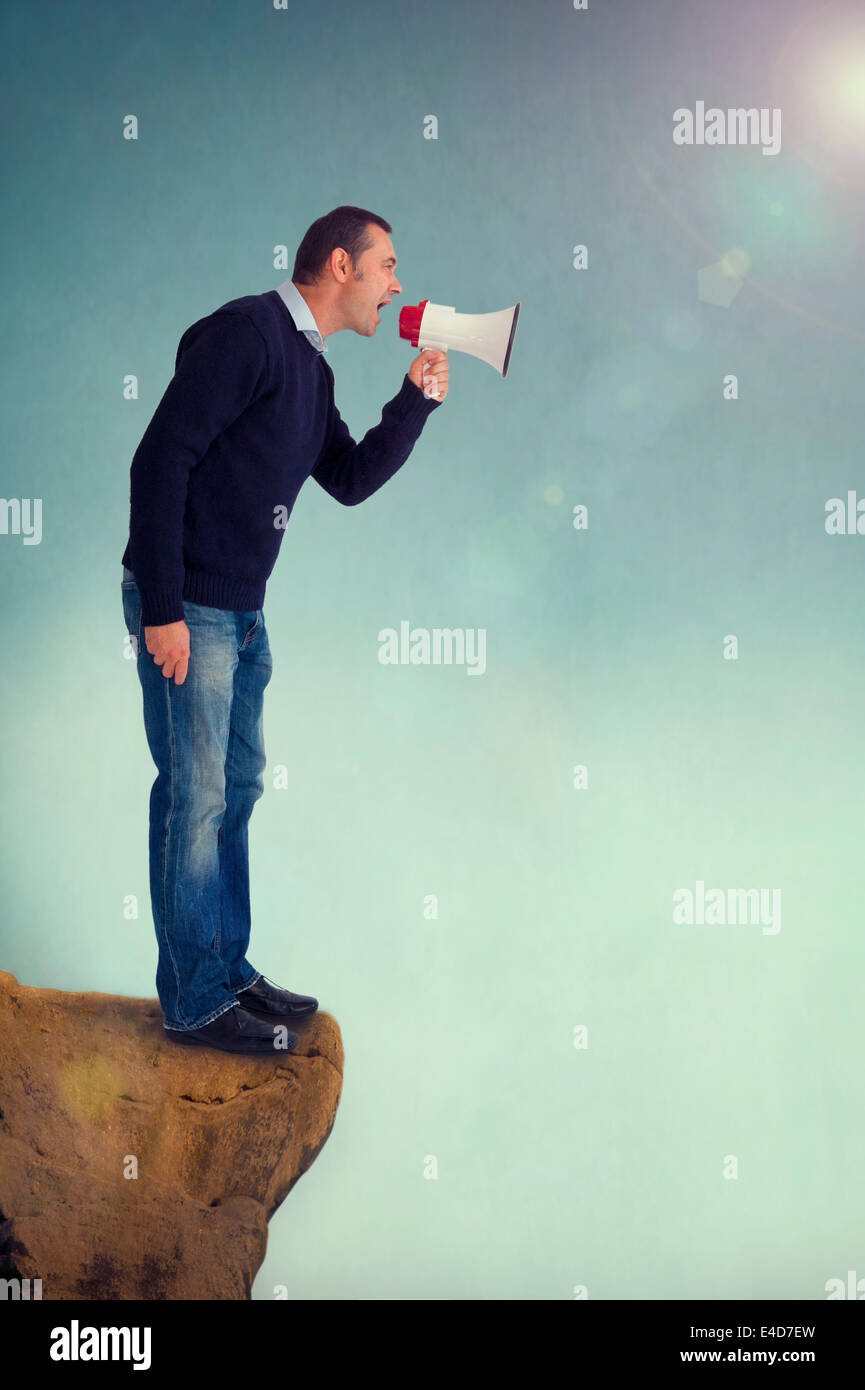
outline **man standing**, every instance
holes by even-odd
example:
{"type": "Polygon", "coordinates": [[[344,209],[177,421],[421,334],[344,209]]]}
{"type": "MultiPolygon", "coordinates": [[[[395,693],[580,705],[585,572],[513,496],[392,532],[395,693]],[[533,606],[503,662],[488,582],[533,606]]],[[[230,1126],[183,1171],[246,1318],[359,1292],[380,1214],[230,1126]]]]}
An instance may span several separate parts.
{"type": "Polygon", "coordinates": [[[187,329],[180,340],[174,373],[131,462],[130,537],[122,558],[123,615],[137,658],[148,744],[158,772],[150,797],[149,862],[151,901],[158,946],[156,982],[168,1037],[179,1043],[210,1045],[226,1051],[265,1054],[294,1048],[299,1037],[285,1025],[317,1011],[317,1000],[280,988],[252,967],[246,956],[251,928],[247,829],[253,806],[264,791],[263,693],[273,670],[262,608],[266,588],[296,496],[309,475],[343,505],[356,505],[380,488],[405,463],[429,416],[448,394],[448,361],[444,351],[424,351],[413,361],[397,395],[383,407],[381,421],[356,444],[334,404],[334,374],[325,359],[327,336],[347,328],[371,338],[381,320],[379,310],[401,291],[388,222],[364,209],[343,205],[310,225],[298,249],[292,277],[276,290],[231,300],[187,329]]]}

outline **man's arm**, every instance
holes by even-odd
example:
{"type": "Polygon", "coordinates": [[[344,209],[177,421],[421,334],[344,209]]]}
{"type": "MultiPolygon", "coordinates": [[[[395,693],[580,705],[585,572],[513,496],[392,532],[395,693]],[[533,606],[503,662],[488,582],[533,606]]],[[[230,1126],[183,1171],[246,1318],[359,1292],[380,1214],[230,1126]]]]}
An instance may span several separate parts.
{"type": "Polygon", "coordinates": [[[206,453],[210,445],[266,388],[269,366],[266,342],[252,321],[241,312],[225,311],[196,322],[182,335],[173,376],[133,457],[130,474],[130,561],[142,599],[142,626],[159,626],[184,620],[182,593],[184,577],[183,526],[190,471],[206,453]]]}
{"type": "Polygon", "coordinates": [[[333,373],[328,364],[323,362],[330,381],[330,414],[328,435],[320,457],[311,475],[320,486],[343,505],[355,505],[367,499],[395,474],[409,456],[429,415],[442,404],[442,400],[428,398],[407,372],[397,395],[383,407],[380,423],[370,429],[359,443],[353,439],[333,400],[333,373]]]}

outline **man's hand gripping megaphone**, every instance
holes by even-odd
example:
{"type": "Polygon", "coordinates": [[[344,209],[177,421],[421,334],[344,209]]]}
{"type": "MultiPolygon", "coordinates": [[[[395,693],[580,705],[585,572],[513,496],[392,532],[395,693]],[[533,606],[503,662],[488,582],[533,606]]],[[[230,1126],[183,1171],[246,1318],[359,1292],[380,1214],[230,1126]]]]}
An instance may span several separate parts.
{"type": "Polygon", "coordinates": [[[449,364],[446,351],[438,349],[424,349],[412,363],[408,373],[410,380],[421,389],[427,398],[442,400],[446,397],[448,388],[449,364]]]}

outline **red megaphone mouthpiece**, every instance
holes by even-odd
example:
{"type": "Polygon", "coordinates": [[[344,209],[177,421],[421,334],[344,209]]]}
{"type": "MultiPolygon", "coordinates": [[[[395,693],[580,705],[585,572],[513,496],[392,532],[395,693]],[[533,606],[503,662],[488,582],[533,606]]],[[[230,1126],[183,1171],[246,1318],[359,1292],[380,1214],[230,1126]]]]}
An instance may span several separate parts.
{"type": "Polygon", "coordinates": [[[410,340],[413,347],[417,347],[424,310],[429,301],[425,299],[416,306],[406,305],[400,309],[399,322],[399,338],[410,340]]]}

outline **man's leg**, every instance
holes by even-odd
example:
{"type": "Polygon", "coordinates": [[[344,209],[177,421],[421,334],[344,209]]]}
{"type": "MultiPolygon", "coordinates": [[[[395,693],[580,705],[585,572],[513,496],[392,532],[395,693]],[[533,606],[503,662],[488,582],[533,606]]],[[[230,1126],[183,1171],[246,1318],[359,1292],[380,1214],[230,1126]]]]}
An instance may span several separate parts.
{"type": "Polygon", "coordinates": [[[263,613],[259,611],[255,624],[246,633],[238,651],[225,770],[225,808],[220,837],[220,872],[221,888],[220,949],[233,990],[239,991],[256,983],[261,976],[246,959],[251,927],[248,843],[248,825],[255,803],[263,795],[266,761],[263,737],[263,694],[272,674],[272,661],[263,613]]]}
{"type": "Polygon", "coordinates": [[[153,916],[159,951],[156,982],[167,1029],[190,1030],[200,1028],[237,1004],[219,948],[220,918],[219,830],[225,810],[225,770],[235,669],[238,663],[238,614],[184,601],[184,616],[190,631],[190,659],[186,680],[180,685],[164,676],[145,647],[137,586],[124,580],[124,613],[130,634],[137,637],[137,668],[143,691],[144,721],[150,751],[158,771],[150,797],[150,885],[153,916]]]}
{"type": "Polygon", "coordinates": [[[250,935],[250,909],[248,843],[248,823],[255,804],[263,793],[266,762],[262,719],[263,693],[272,675],[272,661],[262,612],[255,623],[246,633],[238,652],[225,772],[226,807],[220,839],[221,869],[221,953],[243,1010],[269,1022],[308,1017],[317,1011],[318,999],[281,988],[255,970],[246,957],[250,935]]]}

